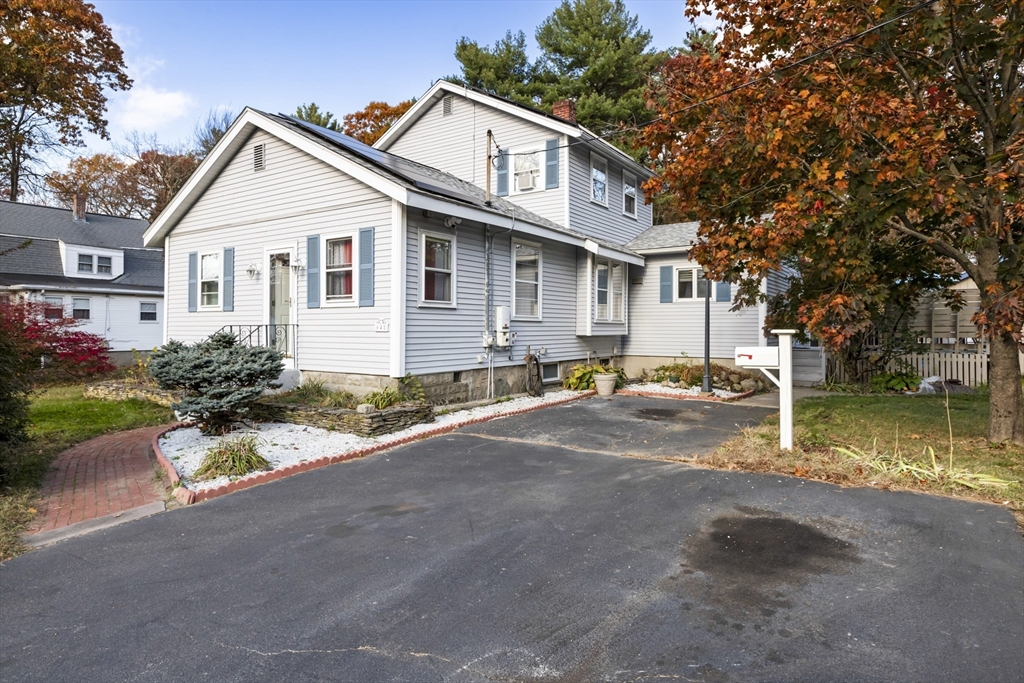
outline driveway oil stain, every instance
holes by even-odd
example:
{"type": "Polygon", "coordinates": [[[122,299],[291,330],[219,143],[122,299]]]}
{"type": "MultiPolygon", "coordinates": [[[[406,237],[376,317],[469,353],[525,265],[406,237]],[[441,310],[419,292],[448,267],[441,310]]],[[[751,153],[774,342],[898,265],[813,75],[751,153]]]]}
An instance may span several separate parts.
{"type": "Polygon", "coordinates": [[[699,414],[684,409],[656,408],[642,408],[632,411],[632,415],[637,419],[653,421],[671,420],[672,421],[695,421],[699,418],[699,414]]]}
{"type": "Polygon", "coordinates": [[[409,503],[403,503],[395,505],[381,505],[370,507],[365,511],[381,516],[395,517],[413,513],[421,513],[426,511],[425,508],[409,503]]]}

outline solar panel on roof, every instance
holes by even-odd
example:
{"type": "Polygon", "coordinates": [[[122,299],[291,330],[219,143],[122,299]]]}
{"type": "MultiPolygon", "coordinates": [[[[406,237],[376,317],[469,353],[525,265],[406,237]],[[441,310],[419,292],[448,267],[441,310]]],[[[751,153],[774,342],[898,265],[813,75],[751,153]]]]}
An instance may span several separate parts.
{"type": "Polygon", "coordinates": [[[438,179],[426,173],[416,165],[409,161],[374,148],[350,137],[290,116],[280,115],[296,125],[322,138],[395,174],[420,189],[472,204],[480,204],[480,198],[454,187],[438,184],[438,179]]]}

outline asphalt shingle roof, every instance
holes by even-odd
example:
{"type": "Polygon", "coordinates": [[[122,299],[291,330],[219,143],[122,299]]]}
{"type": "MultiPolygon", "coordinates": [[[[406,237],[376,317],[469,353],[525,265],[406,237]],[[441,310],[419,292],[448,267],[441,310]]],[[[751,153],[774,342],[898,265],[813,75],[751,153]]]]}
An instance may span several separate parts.
{"type": "Polygon", "coordinates": [[[656,225],[651,227],[626,244],[627,248],[636,251],[642,251],[652,249],[661,249],[678,248],[682,251],[688,251],[697,241],[698,222],[679,223],[656,225]]]}
{"type": "Polygon", "coordinates": [[[143,234],[148,226],[147,222],[141,219],[123,218],[86,212],[86,222],[75,222],[71,209],[67,209],[4,201],[0,201],[0,234],[59,239],[71,244],[109,248],[143,247],[143,234]]]}

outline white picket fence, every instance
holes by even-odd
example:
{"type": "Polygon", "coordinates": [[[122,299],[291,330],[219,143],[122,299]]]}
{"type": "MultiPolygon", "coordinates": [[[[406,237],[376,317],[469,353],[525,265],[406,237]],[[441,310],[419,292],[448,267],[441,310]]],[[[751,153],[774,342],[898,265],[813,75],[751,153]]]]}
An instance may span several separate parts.
{"type": "MultiPolygon", "coordinates": [[[[906,354],[890,361],[885,369],[890,372],[898,370],[905,363],[910,364],[921,377],[938,376],[959,381],[964,385],[975,387],[988,383],[988,354],[936,352],[919,354],[906,354]]],[[[842,382],[850,381],[844,368],[838,363],[830,362],[829,367],[831,381],[842,382]]]]}

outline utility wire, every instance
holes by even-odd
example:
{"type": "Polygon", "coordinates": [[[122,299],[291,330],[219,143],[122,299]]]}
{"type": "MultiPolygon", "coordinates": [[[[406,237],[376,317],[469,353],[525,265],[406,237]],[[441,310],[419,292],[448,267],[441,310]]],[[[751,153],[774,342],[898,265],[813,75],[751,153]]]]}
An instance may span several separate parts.
{"type": "MultiPolygon", "coordinates": [[[[721,91],[691,104],[645,122],[583,140],[568,143],[551,149],[561,149],[583,144],[594,139],[606,140],[608,138],[630,132],[639,131],[663,120],[664,118],[686,112],[743,89],[775,77],[783,72],[814,60],[838,48],[855,41],[871,33],[900,20],[939,1],[937,0],[927,0],[887,20],[841,40],[789,64],[777,68],[766,74],[721,91]]],[[[535,154],[539,152],[521,153],[505,153],[510,156],[535,154]]],[[[499,145],[499,153],[502,151],[499,145]]]]}

